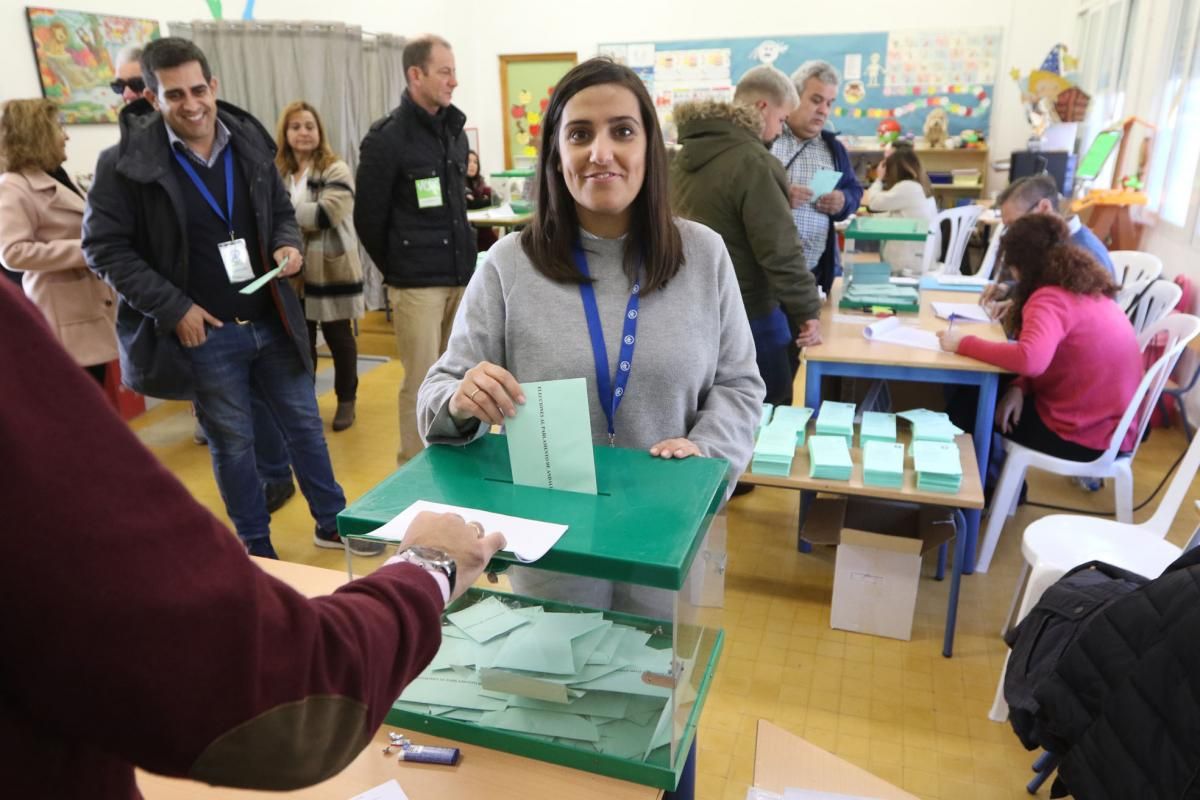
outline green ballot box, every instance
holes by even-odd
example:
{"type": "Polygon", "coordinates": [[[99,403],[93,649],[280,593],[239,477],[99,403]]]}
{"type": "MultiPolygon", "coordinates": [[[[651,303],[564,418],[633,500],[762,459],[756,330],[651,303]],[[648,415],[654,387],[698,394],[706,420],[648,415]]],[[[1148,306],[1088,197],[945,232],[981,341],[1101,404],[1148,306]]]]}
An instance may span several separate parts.
{"type": "MultiPolygon", "coordinates": [[[[714,459],[661,460],[639,450],[595,446],[597,495],[513,484],[505,437],[489,434],[464,447],[431,446],[339,514],[339,533],[346,539],[365,538],[419,500],[567,526],[561,537],[537,562],[523,563],[512,553],[499,553],[490,568],[508,572],[513,590],[473,588],[445,611],[441,649],[423,674],[405,689],[386,719],[391,724],[664,789],[675,789],[691,745],[723,642],[718,610],[694,605],[684,585],[726,490],[727,463],[714,459]]],[[[368,559],[346,552],[352,573],[375,569],[395,548],[368,559]]]]}

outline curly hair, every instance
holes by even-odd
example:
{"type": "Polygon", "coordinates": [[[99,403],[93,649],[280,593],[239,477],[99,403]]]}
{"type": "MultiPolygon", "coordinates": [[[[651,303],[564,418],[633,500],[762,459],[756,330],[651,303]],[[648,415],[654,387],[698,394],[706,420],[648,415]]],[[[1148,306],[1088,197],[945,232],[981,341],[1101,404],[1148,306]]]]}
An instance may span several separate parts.
{"type": "Polygon", "coordinates": [[[287,127],[291,116],[302,111],[311,113],[316,123],[319,139],[318,145],[312,160],[312,169],[322,172],[338,159],[327,139],[323,122],[315,107],[303,100],[297,100],[287,105],[283,110],[277,123],[276,138],[277,149],[275,161],[277,168],[284,177],[296,173],[300,167],[293,150],[287,140],[287,127]]]}
{"type": "Polygon", "coordinates": [[[0,118],[0,162],[5,170],[15,172],[30,168],[51,171],[62,165],[59,135],[58,109],[51,100],[40,99],[13,99],[4,104],[0,118]]]}
{"type": "Polygon", "coordinates": [[[1119,289],[1105,268],[1086,250],[1072,243],[1069,227],[1061,218],[1051,214],[1036,213],[1026,215],[1007,228],[1001,242],[999,256],[1008,267],[1016,271],[1018,278],[1013,294],[1014,305],[1012,318],[1015,332],[1021,328],[1021,313],[1025,303],[1037,289],[1048,286],[1057,286],[1075,294],[1114,297],[1119,289]]]}

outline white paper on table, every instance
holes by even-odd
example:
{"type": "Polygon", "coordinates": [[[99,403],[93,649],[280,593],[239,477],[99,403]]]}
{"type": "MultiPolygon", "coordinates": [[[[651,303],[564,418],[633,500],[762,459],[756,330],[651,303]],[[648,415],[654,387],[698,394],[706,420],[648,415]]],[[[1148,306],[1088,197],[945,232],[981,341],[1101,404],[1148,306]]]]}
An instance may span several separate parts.
{"type": "Polygon", "coordinates": [[[478,522],[488,533],[498,531],[503,533],[507,541],[506,551],[511,553],[523,562],[532,562],[541,558],[561,537],[569,527],[565,525],[500,514],[469,508],[420,500],[415,502],[391,520],[368,535],[372,538],[401,542],[409,526],[418,514],[424,511],[439,513],[456,513],[468,522],[478,522]]]}
{"type": "Polygon", "coordinates": [[[797,788],[786,788],[783,796],[783,800],[873,800],[870,797],[861,795],[849,795],[797,788]]]}
{"type": "Polygon", "coordinates": [[[931,304],[937,317],[948,320],[953,314],[959,321],[980,322],[985,323],[993,321],[986,310],[977,303],[963,303],[935,301],[931,304]]]}
{"type": "Polygon", "coordinates": [[[408,798],[396,780],[393,779],[387,782],[355,796],[349,800],[408,800],[408,798]]]}
{"type": "Polygon", "coordinates": [[[968,275],[956,275],[934,274],[933,277],[938,283],[946,285],[978,285],[982,286],[987,284],[988,280],[987,276],[968,275]]]}
{"type": "Polygon", "coordinates": [[[918,328],[903,325],[898,318],[893,316],[867,325],[864,329],[864,337],[873,342],[881,342],[937,351],[941,350],[938,338],[933,332],[918,328]]]}

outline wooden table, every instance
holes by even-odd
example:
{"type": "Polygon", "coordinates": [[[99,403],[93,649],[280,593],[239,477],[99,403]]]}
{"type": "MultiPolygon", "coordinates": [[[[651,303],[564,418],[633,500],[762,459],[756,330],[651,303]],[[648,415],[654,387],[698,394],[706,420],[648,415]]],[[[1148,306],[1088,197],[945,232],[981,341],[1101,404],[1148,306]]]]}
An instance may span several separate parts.
{"type": "MultiPolygon", "coordinates": [[[[139,770],[136,778],[145,800],[268,800],[286,798],[313,800],[345,800],[395,778],[411,800],[478,797],[490,800],[512,800],[578,798],[585,800],[645,799],[662,797],[659,790],[547,763],[383,725],[370,744],[342,773],[314,787],[287,793],[243,790],[213,787],[181,779],[166,778],[139,770]],[[417,743],[458,747],[462,751],[459,763],[454,767],[398,762],[395,755],[385,756],[381,750],[388,741],[388,732],[404,732],[417,743]]],[[[310,597],[327,594],[346,582],[345,572],[304,565],[256,558],[256,562],[266,571],[310,597]]]]}
{"type": "MultiPolygon", "coordinates": [[[[862,452],[859,447],[851,447],[852,472],[850,480],[842,481],[809,477],[809,456],[807,446],[797,447],[788,476],[774,476],[745,472],[739,478],[739,483],[794,490],[806,493],[820,492],[946,507],[977,513],[984,507],[983,489],[971,435],[963,434],[956,437],[963,476],[959,492],[953,494],[918,490],[916,483],[916,474],[908,447],[911,440],[911,430],[900,429],[896,440],[905,446],[905,467],[903,484],[899,489],[866,485],[863,480],[862,452]]],[[[944,634],[943,655],[950,658],[952,653],[961,580],[967,560],[966,548],[971,536],[965,515],[956,513],[955,553],[951,574],[951,581],[944,634]]],[[[945,544],[939,551],[937,579],[941,580],[944,573],[945,544]]],[[[809,421],[806,437],[815,434],[815,421],[809,421]]],[[[800,515],[804,515],[805,502],[801,502],[800,515]]]]}
{"type": "Polygon", "coordinates": [[[765,720],[758,720],[753,780],[756,787],[781,795],[788,787],[881,800],[918,800],[915,796],[765,720]]]}
{"type": "MultiPolygon", "coordinates": [[[[955,354],[867,340],[863,334],[864,324],[836,321],[834,317],[855,316],[865,321],[872,319],[869,315],[838,309],[842,293],[841,278],[834,281],[830,297],[823,309],[820,320],[823,344],[803,349],[801,365],[806,374],[805,405],[817,411],[820,405],[821,379],[826,376],[925,382],[943,385],[979,386],[980,394],[973,431],[979,474],[986,476],[999,375],[1005,372],[998,367],[955,354]]],[[[969,302],[976,296],[957,292],[925,290],[920,293],[921,308],[917,316],[919,327],[935,332],[946,329],[949,323],[937,318],[932,307],[933,301],[969,302]]],[[[980,511],[972,509],[966,512],[967,525],[965,575],[973,572],[980,511]]],[[[971,334],[993,341],[1006,341],[1002,325],[992,324],[969,324],[971,334]]],[[[902,314],[902,319],[909,320],[914,315],[902,314]]]]}

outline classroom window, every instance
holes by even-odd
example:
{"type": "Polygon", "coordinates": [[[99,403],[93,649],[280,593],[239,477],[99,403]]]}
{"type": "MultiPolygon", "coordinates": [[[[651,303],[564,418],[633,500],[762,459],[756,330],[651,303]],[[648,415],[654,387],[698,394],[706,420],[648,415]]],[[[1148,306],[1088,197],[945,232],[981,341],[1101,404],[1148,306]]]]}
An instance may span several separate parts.
{"type": "Polygon", "coordinates": [[[1161,221],[1191,233],[1193,239],[1197,238],[1197,169],[1200,164],[1200,53],[1196,53],[1200,31],[1200,0],[1176,0],[1173,10],[1175,23],[1171,29],[1175,32],[1163,87],[1163,97],[1158,122],[1157,138],[1148,190],[1161,221]]]}
{"type": "MultiPolygon", "coordinates": [[[[1124,111],[1132,47],[1133,21],[1137,12],[1139,0],[1095,0],[1097,2],[1085,3],[1077,18],[1077,36],[1080,74],[1079,85],[1092,96],[1087,115],[1080,127],[1080,141],[1086,150],[1096,135],[1121,117],[1124,111]]],[[[1107,187],[1114,164],[1111,162],[1094,185],[1107,187]]]]}

